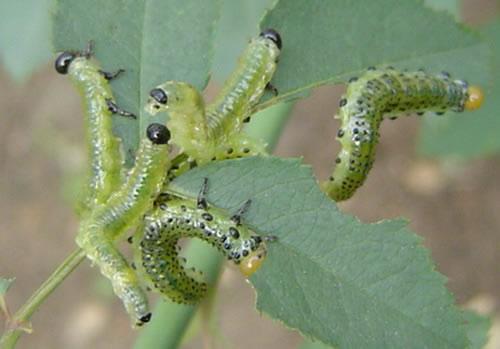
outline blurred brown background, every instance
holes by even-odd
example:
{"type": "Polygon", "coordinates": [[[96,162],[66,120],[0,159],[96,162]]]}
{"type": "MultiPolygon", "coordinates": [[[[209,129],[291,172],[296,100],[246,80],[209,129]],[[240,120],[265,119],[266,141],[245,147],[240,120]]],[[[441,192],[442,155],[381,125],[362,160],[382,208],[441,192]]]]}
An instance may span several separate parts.
{"type": "MultiPolygon", "coordinates": [[[[0,276],[17,278],[7,297],[11,311],[16,310],[67,255],[75,246],[73,240],[78,225],[70,202],[78,187],[79,175],[86,164],[82,144],[82,118],[78,96],[68,80],[55,74],[50,66],[31,77],[27,86],[20,87],[13,83],[4,71],[0,73],[0,276]]],[[[449,278],[449,287],[455,294],[459,303],[465,303],[473,299],[488,309],[498,311],[500,299],[500,180],[500,156],[463,163],[451,160],[440,162],[418,157],[414,151],[420,121],[414,117],[384,123],[375,166],[366,183],[351,200],[340,205],[341,209],[357,216],[366,222],[395,217],[407,217],[412,229],[423,237],[440,271],[449,278]]],[[[85,261],[53,294],[33,318],[34,333],[22,339],[18,348],[130,348],[138,331],[130,330],[129,321],[120,304],[110,293],[107,283],[85,261]]],[[[302,340],[298,334],[284,329],[280,324],[255,313],[253,290],[234,269],[228,266],[221,280],[218,309],[220,330],[225,338],[215,338],[216,348],[296,348],[302,340]]],[[[332,118],[342,87],[320,88],[309,98],[298,103],[276,151],[279,156],[304,156],[304,162],[312,165],[318,177],[323,179],[328,176],[338,145],[333,138],[339,124],[332,118]]],[[[475,23],[497,11],[495,0],[467,1],[464,13],[468,22],[475,23]]],[[[185,348],[203,348],[202,340],[197,339],[185,348]]]]}

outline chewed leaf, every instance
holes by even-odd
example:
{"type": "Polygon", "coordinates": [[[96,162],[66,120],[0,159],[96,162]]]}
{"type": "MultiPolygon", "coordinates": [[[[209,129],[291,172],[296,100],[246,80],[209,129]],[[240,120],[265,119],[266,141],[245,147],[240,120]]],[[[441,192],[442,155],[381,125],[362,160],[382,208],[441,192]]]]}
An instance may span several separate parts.
{"type": "Polygon", "coordinates": [[[210,185],[209,202],[222,209],[233,210],[250,198],[253,204],[245,218],[245,223],[261,234],[271,234],[278,237],[278,242],[269,243],[267,257],[261,269],[250,279],[258,293],[257,308],[290,327],[298,330],[306,336],[342,348],[465,348],[467,344],[461,313],[455,308],[453,298],[444,286],[445,278],[435,270],[428,253],[421,245],[421,240],[406,227],[407,223],[401,220],[385,221],[374,224],[364,224],[352,217],[339,212],[334,203],[320,191],[310,169],[296,160],[284,160],[276,158],[250,158],[215,163],[189,172],[172,183],[172,189],[194,197],[203,177],[208,177],[210,185]]]}

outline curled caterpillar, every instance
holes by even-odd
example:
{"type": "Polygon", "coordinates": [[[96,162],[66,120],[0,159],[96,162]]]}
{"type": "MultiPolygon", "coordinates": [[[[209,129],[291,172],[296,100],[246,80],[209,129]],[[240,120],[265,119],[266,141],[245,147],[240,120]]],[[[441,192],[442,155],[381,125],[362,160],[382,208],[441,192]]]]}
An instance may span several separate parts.
{"type": "Polygon", "coordinates": [[[205,198],[207,186],[207,180],[205,179],[197,201],[173,197],[157,201],[155,210],[146,215],[142,226],[137,231],[133,239],[135,246],[135,258],[137,267],[152,289],[157,291],[177,303],[192,304],[200,300],[206,292],[207,286],[200,278],[201,273],[192,268],[187,270],[184,265],[185,261],[178,256],[177,245],[179,239],[193,237],[201,239],[213,245],[230,260],[239,265],[242,272],[247,277],[254,273],[260,266],[266,254],[265,241],[271,241],[275,239],[271,236],[261,237],[248,228],[241,224],[241,218],[249,207],[250,201],[245,202],[241,208],[234,214],[230,216],[224,211],[214,207],[209,207],[205,198]]]}
{"type": "Polygon", "coordinates": [[[170,116],[169,126],[173,134],[173,143],[177,144],[193,160],[203,163],[213,160],[265,154],[265,146],[261,143],[241,134],[242,124],[249,120],[252,109],[262,96],[276,69],[276,64],[282,44],[279,34],[271,28],[264,31],[256,38],[251,41],[241,57],[236,68],[228,79],[215,99],[206,109],[201,94],[192,86],[183,82],[169,81],[158,86],[151,90],[145,110],[152,115],[166,110],[170,116]]]}
{"type": "Polygon", "coordinates": [[[168,144],[170,137],[170,131],[162,124],[150,124],[147,130],[146,135],[141,141],[136,156],[135,164],[127,179],[109,199],[104,205],[96,206],[89,217],[82,221],[76,241],[79,246],[86,252],[88,258],[100,268],[102,274],[111,280],[115,294],[122,300],[137,327],[150,320],[151,314],[148,310],[147,298],[141,288],[135,273],[129,266],[125,259],[114,245],[114,241],[127,229],[137,224],[147,210],[152,206],[154,199],[158,195],[170,163],[168,156],[168,144]]]}
{"type": "Polygon", "coordinates": [[[375,148],[379,138],[379,127],[384,117],[395,118],[404,113],[411,113],[415,112],[420,115],[427,111],[433,111],[439,114],[449,110],[460,112],[464,110],[471,110],[479,108],[482,102],[482,93],[479,87],[471,86],[461,80],[452,80],[448,74],[430,75],[422,71],[412,72],[401,72],[392,68],[382,69],[371,68],[359,78],[351,78],[346,93],[340,101],[340,112],[336,118],[341,118],[341,126],[337,134],[337,139],[341,144],[341,150],[336,159],[336,165],[329,180],[323,183],[323,188],[333,200],[339,201],[348,199],[363,183],[374,162],[375,154],[375,148]]]}
{"type": "Polygon", "coordinates": [[[111,194],[119,186],[122,162],[122,157],[119,147],[119,141],[112,135],[112,113],[118,113],[125,116],[135,117],[132,113],[127,113],[116,106],[108,81],[116,77],[123,70],[119,70],[114,74],[101,71],[95,60],[91,60],[92,52],[92,41],[84,51],[67,51],[60,54],[55,62],[55,70],[61,74],[67,74],[80,92],[85,111],[86,137],[87,149],[90,160],[89,173],[88,171],[86,190],[79,205],[80,214],[84,215],[91,211],[94,206],[104,204],[111,194]]]}

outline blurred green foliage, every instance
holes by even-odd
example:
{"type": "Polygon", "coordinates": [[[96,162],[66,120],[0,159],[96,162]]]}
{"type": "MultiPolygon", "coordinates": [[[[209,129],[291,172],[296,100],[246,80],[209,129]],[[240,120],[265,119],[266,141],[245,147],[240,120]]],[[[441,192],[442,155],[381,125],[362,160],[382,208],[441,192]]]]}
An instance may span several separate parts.
{"type": "Polygon", "coordinates": [[[12,0],[4,0],[0,2],[0,59],[7,70],[16,81],[21,82],[26,80],[42,65],[47,63],[52,55],[50,47],[50,21],[49,8],[51,0],[24,0],[20,1],[12,0]]]}

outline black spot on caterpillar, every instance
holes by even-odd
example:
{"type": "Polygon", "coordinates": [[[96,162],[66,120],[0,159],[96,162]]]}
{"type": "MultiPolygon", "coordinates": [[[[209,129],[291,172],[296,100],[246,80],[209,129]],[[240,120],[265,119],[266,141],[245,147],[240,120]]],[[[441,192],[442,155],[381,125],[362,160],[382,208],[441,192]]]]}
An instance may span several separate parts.
{"type": "Polygon", "coordinates": [[[119,69],[115,74],[104,72],[100,69],[96,61],[92,59],[93,42],[89,42],[88,47],[82,51],[67,51],[60,54],[55,62],[55,68],[58,73],[68,75],[80,93],[84,107],[87,145],[87,151],[90,161],[85,190],[79,205],[79,212],[82,216],[89,213],[94,206],[104,204],[109,197],[116,189],[120,183],[122,155],[119,149],[119,141],[113,136],[111,115],[115,112],[128,116],[134,115],[120,110],[113,101],[113,95],[108,81],[124,71],[119,69]]]}
{"type": "Polygon", "coordinates": [[[394,118],[405,113],[422,113],[428,111],[433,111],[439,114],[449,110],[459,112],[478,108],[482,101],[482,92],[478,87],[472,86],[461,80],[452,80],[448,74],[430,75],[422,71],[412,72],[401,72],[393,68],[383,69],[371,68],[360,77],[350,80],[346,93],[340,101],[340,111],[337,117],[341,119],[341,127],[336,135],[341,144],[342,148],[336,159],[336,165],[329,180],[324,183],[323,187],[330,197],[337,201],[348,199],[363,183],[374,162],[375,154],[375,148],[379,138],[379,127],[384,117],[394,118]]]}
{"type": "Polygon", "coordinates": [[[258,269],[263,261],[266,254],[265,241],[275,240],[273,236],[261,237],[241,223],[241,218],[248,208],[250,201],[245,202],[241,209],[231,216],[222,210],[209,206],[205,199],[207,180],[205,179],[197,201],[167,196],[156,202],[156,207],[153,211],[146,215],[142,227],[137,230],[133,239],[135,246],[135,264],[152,289],[178,303],[191,304],[200,300],[206,292],[208,286],[200,279],[201,273],[192,268],[185,268],[185,260],[178,255],[177,243],[179,239],[193,237],[201,239],[213,245],[230,260],[239,265],[241,272],[248,277],[258,269]]]}

